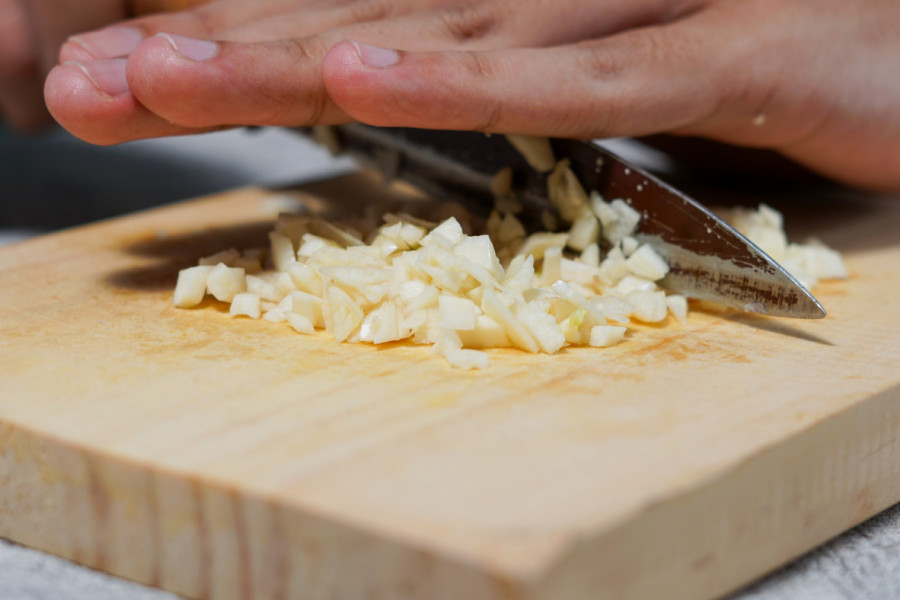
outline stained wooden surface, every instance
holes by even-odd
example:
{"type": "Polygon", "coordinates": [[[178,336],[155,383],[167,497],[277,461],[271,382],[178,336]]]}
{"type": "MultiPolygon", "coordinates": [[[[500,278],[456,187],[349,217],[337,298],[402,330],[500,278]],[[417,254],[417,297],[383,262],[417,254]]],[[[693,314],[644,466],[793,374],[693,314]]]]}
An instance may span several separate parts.
{"type": "Polygon", "coordinates": [[[218,598],[678,598],[710,597],[729,591],[900,499],[900,325],[894,315],[900,283],[900,203],[872,199],[828,221],[824,212],[811,220],[823,237],[846,252],[852,279],[815,290],[830,314],[824,321],[798,322],[696,312],[687,324],[632,330],[627,343],[608,349],[573,349],[551,357],[508,351],[491,352],[492,369],[478,374],[454,370],[419,346],[338,345],[323,337],[302,337],[284,326],[229,317],[215,302],[187,312],[171,307],[171,290],[177,270],[222,247],[263,244],[272,219],[262,190],[243,190],[52,235],[0,251],[0,535],[113,573],[192,596],[218,598]]]}

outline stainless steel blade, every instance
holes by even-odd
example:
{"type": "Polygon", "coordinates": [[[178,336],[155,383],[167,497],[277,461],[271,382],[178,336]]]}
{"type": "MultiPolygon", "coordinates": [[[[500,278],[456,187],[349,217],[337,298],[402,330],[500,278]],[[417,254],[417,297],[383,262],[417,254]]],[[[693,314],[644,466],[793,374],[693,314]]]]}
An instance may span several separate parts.
{"type": "MultiPolygon", "coordinates": [[[[555,138],[551,143],[557,158],[569,158],[572,169],[586,190],[595,190],[608,200],[622,198],[642,214],[637,239],[651,245],[669,264],[671,271],[660,283],[663,287],[699,299],[750,312],[782,317],[819,318],[826,316],[824,308],[794,277],[747,239],[707,209],[654,176],[590,142],[555,138]]],[[[493,202],[490,184],[496,173],[507,166],[514,170],[514,189],[525,206],[540,210],[548,207],[546,175],[536,172],[503,136],[465,132],[394,128],[376,128],[358,124],[335,127],[340,146],[391,177],[398,177],[439,198],[453,200],[477,209],[489,210],[493,202]]]]}

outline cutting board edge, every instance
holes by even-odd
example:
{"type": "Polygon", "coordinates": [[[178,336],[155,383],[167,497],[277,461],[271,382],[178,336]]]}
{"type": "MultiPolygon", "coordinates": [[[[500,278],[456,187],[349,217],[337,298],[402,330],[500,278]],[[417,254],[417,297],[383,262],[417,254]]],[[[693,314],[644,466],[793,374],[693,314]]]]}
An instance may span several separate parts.
{"type": "MultiPolygon", "coordinates": [[[[0,537],[135,582],[194,598],[305,598],[331,592],[341,598],[383,597],[379,593],[407,593],[414,588],[417,597],[440,600],[455,598],[461,590],[470,599],[530,599],[525,585],[515,574],[501,573],[434,549],[378,533],[328,515],[319,514],[272,495],[245,490],[195,474],[180,473],[101,452],[0,419],[0,537]],[[342,566],[357,563],[352,578],[338,577],[330,581],[317,581],[310,564],[330,560],[342,566]],[[413,582],[396,574],[425,573],[423,580],[413,582]],[[149,552],[128,552],[136,546],[151,547],[149,552]],[[164,550],[163,539],[172,539],[172,545],[164,550]]],[[[316,565],[316,572],[328,574],[328,565],[316,565]]]]}
{"type": "Polygon", "coordinates": [[[900,501],[900,385],[896,385],[812,425],[791,438],[771,444],[692,487],[656,499],[608,529],[583,536],[545,572],[535,587],[535,599],[547,600],[614,597],[619,600],[674,599],[696,600],[721,597],[748,585],[859,524],[900,501]],[[789,510],[783,511],[788,520],[780,519],[779,509],[794,501],[802,504],[803,519],[792,518],[789,510]],[[831,486],[830,482],[845,479],[849,482],[844,488],[831,486]]]}
{"type": "Polygon", "coordinates": [[[282,590],[296,590],[301,598],[322,588],[345,598],[367,598],[373,589],[389,592],[414,590],[424,598],[441,599],[465,590],[467,599],[587,600],[605,592],[619,598],[715,598],[736,589],[773,570],[900,500],[900,462],[900,386],[895,386],[810,427],[786,442],[766,447],[727,470],[712,475],[698,486],[656,499],[613,527],[586,533],[563,550],[555,562],[538,573],[502,573],[402,540],[382,536],[302,509],[283,500],[234,489],[221,483],[97,452],[0,420],[0,536],[133,581],[198,598],[231,598],[230,590],[240,590],[238,597],[278,597],[282,590]],[[316,582],[308,564],[322,558],[346,565],[348,555],[359,561],[353,580],[367,580],[365,591],[353,589],[346,578],[316,582]],[[801,502],[805,519],[779,520],[781,502],[801,502]],[[842,488],[828,487],[836,473],[863,471],[842,488]],[[136,544],[153,547],[149,553],[124,552],[136,544]],[[395,574],[426,574],[415,582],[395,574]],[[163,538],[173,540],[164,550],[163,538]]]}

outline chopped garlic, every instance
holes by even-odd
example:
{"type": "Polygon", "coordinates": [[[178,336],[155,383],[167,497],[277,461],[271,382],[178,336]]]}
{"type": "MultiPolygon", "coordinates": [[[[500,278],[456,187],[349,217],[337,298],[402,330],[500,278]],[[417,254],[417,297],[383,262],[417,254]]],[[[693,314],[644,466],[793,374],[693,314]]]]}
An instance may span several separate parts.
{"type": "Polygon", "coordinates": [[[655,250],[647,244],[643,244],[628,257],[625,262],[626,268],[634,275],[653,281],[657,281],[663,278],[669,272],[669,266],[655,250]]]}
{"type": "Polygon", "coordinates": [[[616,344],[624,338],[626,328],[621,326],[599,325],[591,328],[589,345],[596,347],[607,347],[616,344]]]}
{"type": "MultiPolygon", "coordinates": [[[[382,227],[367,233],[368,246],[356,232],[344,231],[314,216],[281,215],[271,235],[269,248],[239,252],[233,248],[202,259],[201,265],[180,271],[173,298],[177,307],[196,307],[207,293],[230,304],[229,313],[284,324],[305,335],[323,329],[337,341],[383,344],[400,340],[433,345],[433,351],[458,368],[477,369],[489,366],[486,348],[513,347],[530,352],[554,353],[569,345],[609,346],[623,340],[632,320],[648,323],[663,323],[668,315],[685,324],[688,310],[687,297],[663,292],[656,284],[670,269],[659,254],[633,237],[640,215],[621,198],[606,203],[596,192],[588,197],[563,162],[554,174],[559,206],[569,230],[562,233],[539,232],[525,238],[525,229],[511,211],[497,208],[487,223],[487,235],[469,236],[455,217],[436,224],[399,214],[385,215],[382,227]],[[600,236],[612,245],[602,256],[600,236]]],[[[777,256],[773,255],[809,286],[819,278],[847,276],[839,254],[819,243],[787,244],[779,213],[767,207],[740,217],[777,256]]]]}
{"type": "Polygon", "coordinates": [[[554,154],[548,138],[534,136],[507,134],[506,138],[526,160],[532,168],[539,172],[546,172],[552,170],[556,164],[554,154]]]}
{"type": "Polygon", "coordinates": [[[174,294],[174,306],[182,308],[188,308],[193,307],[201,303],[207,291],[207,278],[214,267],[206,265],[185,268],[179,272],[174,294]]]}
{"type": "Polygon", "coordinates": [[[220,263],[211,269],[207,277],[207,290],[218,300],[226,302],[231,302],[236,294],[244,292],[246,288],[245,275],[244,269],[228,267],[224,263],[220,263]]]}
{"type": "Polygon", "coordinates": [[[260,302],[260,296],[256,294],[247,292],[235,294],[231,302],[229,313],[232,316],[247,316],[254,319],[259,319],[261,315],[260,302]]]}

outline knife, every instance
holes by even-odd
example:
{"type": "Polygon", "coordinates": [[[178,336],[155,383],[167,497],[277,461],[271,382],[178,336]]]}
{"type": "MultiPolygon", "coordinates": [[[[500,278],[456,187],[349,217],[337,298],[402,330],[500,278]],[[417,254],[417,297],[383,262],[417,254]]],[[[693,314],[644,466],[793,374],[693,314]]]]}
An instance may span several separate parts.
{"type": "MultiPolygon", "coordinates": [[[[586,190],[599,192],[607,202],[621,197],[642,215],[635,238],[649,245],[667,261],[670,271],[658,285],[686,296],[753,313],[782,317],[823,318],[826,310],[792,275],[740,233],[703,206],[651,174],[591,142],[568,139],[550,139],[556,159],[568,158],[570,167],[586,190]]],[[[535,170],[504,136],[471,132],[397,128],[380,128],[355,123],[328,128],[330,140],[341,150],[381,172],[388,180],[398,178],[439,199],[451,200],[483,211],[493,206],[492,180],[501,169],[511,167],[516,195],[525,208],[536,212],[550,207],[547,192],[547,175],[535,170]]]]}

